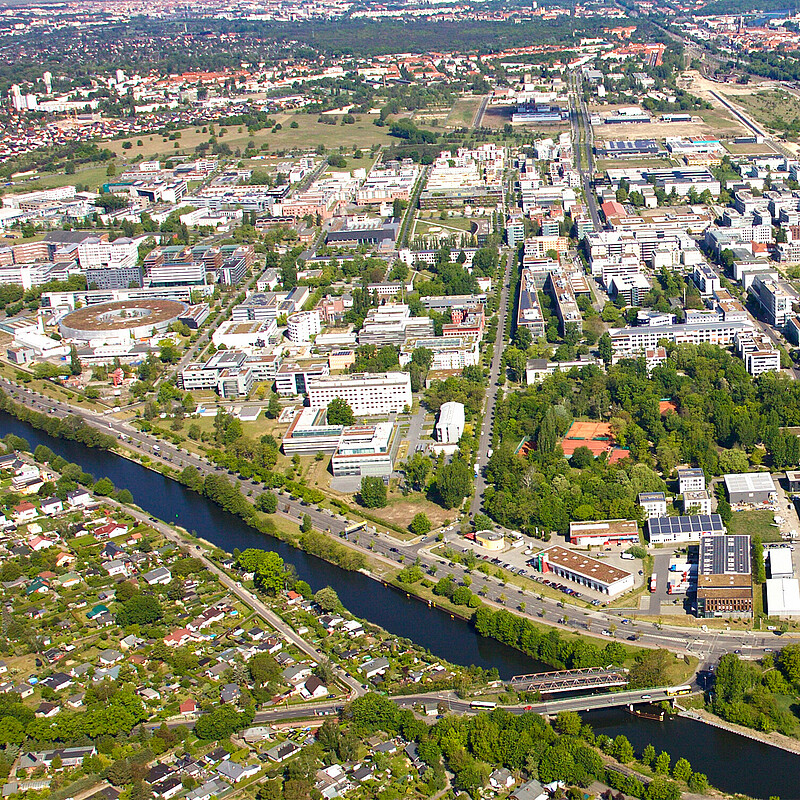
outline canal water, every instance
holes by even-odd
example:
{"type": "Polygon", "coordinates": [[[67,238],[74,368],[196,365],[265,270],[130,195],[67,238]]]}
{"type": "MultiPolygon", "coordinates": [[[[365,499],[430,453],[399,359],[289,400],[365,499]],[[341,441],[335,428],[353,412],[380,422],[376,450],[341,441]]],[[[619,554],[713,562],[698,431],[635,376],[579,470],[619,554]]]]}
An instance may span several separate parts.
{"type": "MultiPolygon", "coordinates": [[[[273,550],[295,566],[299,576],[315,590],[328,584],[334,588],[345,606],[356,615],[381,626],[394,635],[407,638],[454,663],[498,669],[501,677],[546,670],[546,666],[493,640],[479,636],[469,624],[406,596],[404,592],[382,585],[359,573],[348,572],[254,530],[201,496],[163,476],[109,452],[88,448],[78,443],[54,438],[0,411],[0,436],[13,433],[26,439],[32,448],[42,443],[66,459],[79,464],[97,478],[108,476],[118,488],[129,488],[137,504],[153,516],[178,524],[228,552],[254,547],[273,550]]],[[[672,755],[673,761],[685,756],[695,770],[706,773],[711,784],[728,793],[740,793],[763,799],[778,795],[782,800],[800,800],[800,756],[692,720],[677,718],[660,723],[631,716],[620,710],[603,710],[584,715],[598,734],[627,736],[637,753],[649,744],[672,755]]]]}
{"type": "Polygon", "coordinates": [[[381,584],[360,573],[347,571],[271,537],[261,534],[208,500],[178,483],[142,466],[110,452],[86,447],[80,443],[54,438],[0,411],[0,436],[13,433],[27,440],[32,450],[41,443],[69,461],[77,463],[97,478],[108,476],[118,488],[126,488],[132,493],[135,503],[153,516],[179,525],[228,552],[254,547],[276,551],[286,561],[294,565],[300,578],[308,582],[315,591],[324,586],[332,586],[347,609],[357,616],[379,625],[394,635],[412,640],[436,655],[457,664],[496,668],[503,679],[519,674],[545,671],[550,668],[512,648],[477,634],[470,624],[407,596],[405,592],[381,584]]]}

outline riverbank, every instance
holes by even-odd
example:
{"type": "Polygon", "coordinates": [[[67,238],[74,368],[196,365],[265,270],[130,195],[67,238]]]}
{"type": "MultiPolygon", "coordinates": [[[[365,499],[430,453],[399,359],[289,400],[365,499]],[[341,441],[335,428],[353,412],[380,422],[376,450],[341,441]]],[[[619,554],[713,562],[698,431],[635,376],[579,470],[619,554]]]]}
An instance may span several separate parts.
{"type": "Polygon", "coordinates": [[[754,730],[725,720],[704,709],[684,709],[679,712],[678,716],[697,721],[744,737],[791,753],[800,755],[800,741],[774,731],[769,733],[754,730]]]}

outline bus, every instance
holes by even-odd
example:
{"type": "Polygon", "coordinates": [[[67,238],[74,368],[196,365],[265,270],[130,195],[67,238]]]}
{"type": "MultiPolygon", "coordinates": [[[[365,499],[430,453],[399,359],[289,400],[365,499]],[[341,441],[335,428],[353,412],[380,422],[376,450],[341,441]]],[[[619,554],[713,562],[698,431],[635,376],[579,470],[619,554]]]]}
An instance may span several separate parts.
{"type": "Polygon", "coordinates": [[[687,685],[682,686],[667,688],[666,693],[669,696],[685,695],[690,694],[692,690],[691,686],[687,685]]]}
{"type": "Polygon", "coordinates": [[[472,701],[470,704],[470,708],[474,709],[487,710],[492,710],[496,708],[497,704],[496,702],[486,701],[472,701]]]}
{"type": "Polygon", "coordinates": [[[657,590],[657,577],[654,573],[650,578],[649,587],[649,591],[654,594],[657,590]]]}

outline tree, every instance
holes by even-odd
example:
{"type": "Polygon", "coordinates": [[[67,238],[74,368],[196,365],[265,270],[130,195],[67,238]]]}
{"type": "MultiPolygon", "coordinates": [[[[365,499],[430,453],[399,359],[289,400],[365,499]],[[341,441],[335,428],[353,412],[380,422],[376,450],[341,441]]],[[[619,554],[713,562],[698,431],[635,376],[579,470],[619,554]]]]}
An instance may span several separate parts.
{"type": "Polygon", "coordinates": [[[265,552],[255,571],[254,580],[255,585],[261,590],[273,596],[277,595],[284,587],[286,573],[283,559],[277,553],[271,552],[265,552]]]}
{"type": "Polygon", "coordinates": [[[612,755],[621,763],[627,763],[633,760],[634,754],[632,746],[629,740],[625,736],[620,734],[614,740],[612,748],[612,755]]]}
{"type": "Polygon", "coordinates": [[[381,508],[387,506],[387,490],[382,478],[375,476],[363,476],[361,483],[360,496],[362,505],[368,508],[381,508]]]}
{"type": "Polygon", "coordinates": [[[604,332],[598,342],[598,355],[605,364],[608,365],[612,362],[613,354],[613,346],[611,338],[608,332],[604,332]]]}
{"type": "Polygon", "coordinates": [[[651,766],[656,756],[655,749],[652,744],[648,744],[645,748],[642,754],[641,760],[646,766],[651,766]]]}
{"type": "Polygon", "coordinates": [[[688,783],[692,775],[692,771],[690,763],[686,758],[680,758],[675,764],[673,768],[673,777],[677,780],[688,783]]]}
{"type": "Polygon", "coordinates": [[[690,791],[697,793],[707,793],[709,786],[707,777],[704,773],[694,772],[689,779],[688,784],[690,791]]]}
{"type": "Polygon", "coordinates": [[[314,600],[324,612],[342,612],[343,606],[334,589],[329,586],[319,589],[314,595],[314,600]]]}
{"type": "Polygon", "coordinates": [[[281,407],[279,399],[277,395],[271,393],[265,413],[268,419],[275,419],[281,414],[281,407]]]}
{"type": "Polygon", "coordinates": [[[113,494],[115,490],[113,482],[107,477],[103,477],[94,484],[93,491],[94,493],[101,496],[109,496],[113,494]]]}
{"type": "Polygon", "coordinates": [[[415,452],[405,464],[404,469],[407,478],[413,489],[420,491],[424,488],[427,477],[431,470],[432,466],[431,459],[420,452],[415,452]]]}
{"type": "Polygon", "coordinates": [[[272,514],[277,511],[277,497],[272,491],[266,491],[261,494],[255,503],[255,507],[260,511],[272,514]]]}
{"type": "Polygon", "coordinates": [[[247,664],[251,677],[258,688],[265,686],[270,683],[276,682],[280,680],[281,676],[280,668],[272,655],[268,653],[259,653],[251,658],[247,664]]]}
{"type": "Polygon", "coordinates": [[[419,512],[413,518],[409,526],[410,530],[417,535],[424,535],[431,531],[432,526],[430,520],[424,512],[419,512]]]}
{"type": "Polygon", "coordinates": [[[355,416],[352,409],[348,403],[341,398],[335,398],[328,404],[327,411],[327,416],[328,424],[333,425],[341,425],[350,426],[355,424],[355,416]]]}
{"type": "Polygon", "coordinates": [[[313,526],[311,518],[308,514],[304,514],[301,522],[300,529],[302,533],[307,533],[312,530],[313,526]]]}
{"type": "Polygon", "coordinates": [[[666,752],[662,751],[656,758],[654,764],[654,770],[657,774],[668,775],[670,771],[670,764],[671,760],[670,755],[666,752]]]}
{"type": "Polygon", "coordinates": [[[72,375],[75,376],[80,375],[82,371],[82,364],[78,354],[77,349],[73,344],[70,348],[70,370],[72,375]]]}
{"type": "Polygon", "coordinates": [[[157,598],[153,596],[137,593],[124,603],[123,607],[116,613],[116,622],[121,628],[130,625],[145,625],[155,623],[163,617],[163,611],[157,598]]]}
{"type": "Polygon", "coordinates": [[[576,712],[568,711],[562,711],[558,713],[555,724],[555,727],[558,732],[565,735],[578,736],[580,732],[582,724],[581,718],[576,712]]]}
{"type": "Polygon", "coordinates": [[[472,480],[470,470],[466,463],[460,458],[455,457],[449,464],[443,465],[438,472],[436,478],[436,488],[441,501],[445,508],[453,508],[461,504],[463,500],[471,492],[472,480]]]}

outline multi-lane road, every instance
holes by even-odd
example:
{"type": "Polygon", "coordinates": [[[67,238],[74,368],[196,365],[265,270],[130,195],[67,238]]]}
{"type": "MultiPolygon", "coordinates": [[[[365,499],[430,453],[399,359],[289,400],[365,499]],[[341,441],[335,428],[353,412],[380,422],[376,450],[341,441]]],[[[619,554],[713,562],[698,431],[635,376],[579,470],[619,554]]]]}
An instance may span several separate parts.
{"type": "MultiPolygon", "coordinates": [[[[542,623],[597,637],[603,641],[635,639],[637,645],[654,648],[665,648],[682,655],[686,654],[698,657],[702,669],[711,666],[726,652],[740,651],[743,656],[758,657],[781,645],[787,637],[778,638],[775,633],[746,631],[712,630],[664,625],[656,619],[635,619],[636,609],[585,609],[570,605],[567,599],[558,600],[527,591],[476,570],[469,573],[472,591],[483,595],[484,602],[497,607],[505,606],[542,623]],[[518,610],[524,602],[524,612],[518,610]]],[[[15,399],[42,413],[61,416],[71,413],[77,414],[103,432],[129,438],[125,445],[137,452],[146,453],[154,460],[163,460],[175,467],[194,466],[203,475],[211,472],[228,476],[227,471],[212,465],[195,455],[137,430],[127,423],[110,416],[99,416],[84,409],[76,409],[0,378],[0,387],[15,399]]],[[[401,542],[386,534],[369,529],[351,533],[344,541],[370,558],[377,578],[383,572],[417,560],[428,572],[449,573],[459,582],[468,575],[466,569],[430,552],[435,536],[413,542],[401,542]]],[[[279,492],[278,513],[298,521],[307,513],[316,529],[339,535],[343,533],[350,522],[343,517],[298,501],[279,492]]],[[[263,486],[248,480],[238,479],[243,493],[263,491],[263,486]]]]}
{"type": "Polygon", "coordinates": [[[474,486],[474,493],[470,509],[473,515],[481,510],[486,488],[485,469],[491,442],[496,401],[499,388],[503,351],[503,342],[509,305],[509,288],[511,280],[511,269],[515,261],[510,248],[506,253],[506,267],[502,280],[502,286],[498,312],[498,322],[493,354],[485,400],[478,447],[475,464],[477,469],[474,486]]]}

